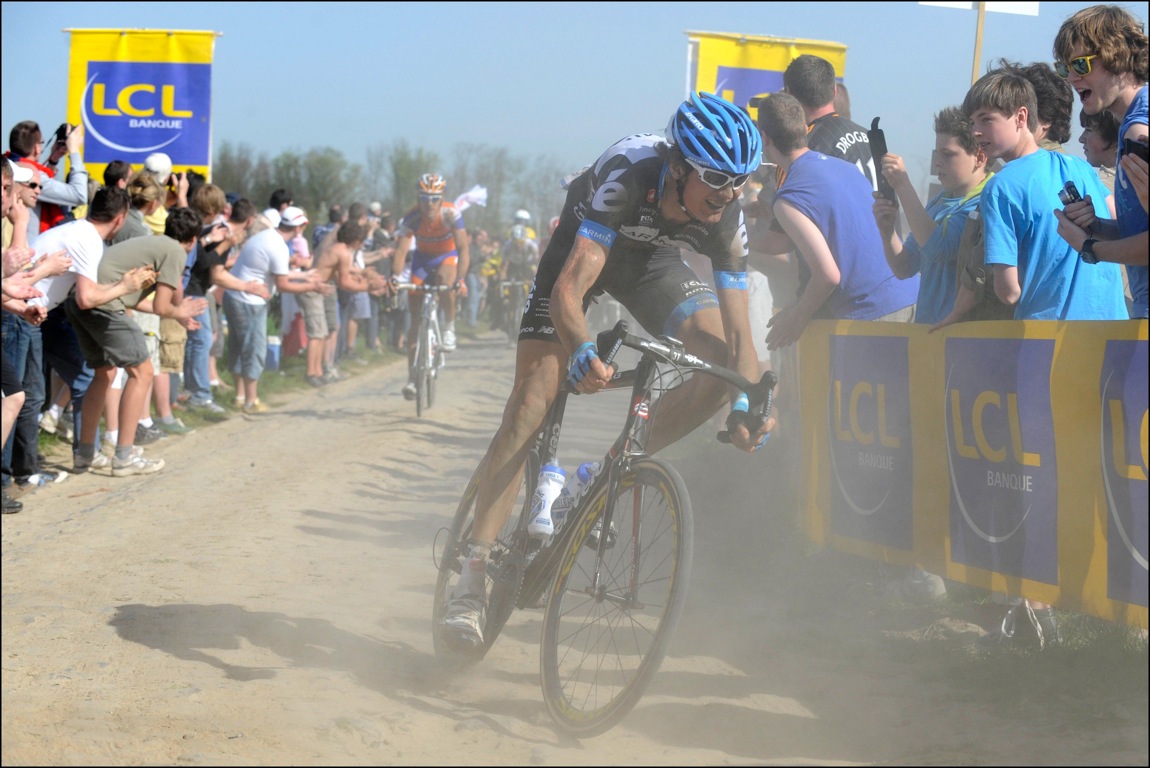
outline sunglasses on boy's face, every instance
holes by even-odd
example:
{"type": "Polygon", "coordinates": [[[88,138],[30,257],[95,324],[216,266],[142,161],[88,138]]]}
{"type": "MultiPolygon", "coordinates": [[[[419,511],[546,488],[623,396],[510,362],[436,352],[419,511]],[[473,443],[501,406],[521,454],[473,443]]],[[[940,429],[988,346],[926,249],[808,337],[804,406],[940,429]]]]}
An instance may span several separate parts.
{"type": "Polygon", "coordinates": [[[690,166],[697,172],[700,179],[713,189],[722,189],[730,183],[736,191],[743,187],[749,178],[751,174],[732,175],[716,170],[703,167],[689,158],[685,158],[690,166]]]}
{"type": "Polygon", "coordinates": [[[1053,66],[1057,74],[1064,79],[1069,77],[1071,71],[1080,76],[1087,76],[1092,70],[1091,60],[1098,56],[1096,55],[1077,57],[1068,62],[1055,61],[1053,66]]]}

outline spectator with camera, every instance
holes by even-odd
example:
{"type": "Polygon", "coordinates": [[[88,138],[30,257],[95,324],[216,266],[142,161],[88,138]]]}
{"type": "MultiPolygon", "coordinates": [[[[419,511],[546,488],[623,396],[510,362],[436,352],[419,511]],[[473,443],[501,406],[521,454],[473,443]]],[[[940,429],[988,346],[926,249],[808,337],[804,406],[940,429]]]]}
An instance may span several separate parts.
{"type": "Polygon", "coordinates": [[[41,233],[64,222],[71,208],[89,203],[89,175],[80,152],[83,135],[82,126],[63,123],[54,134],[52,147],[46,163],[39,162],[44,146],[42,132],[35,121],[22,121],[11,129],[8,149],[4,156],[16,163],[23,162],[34,170],[36,176],[30,183],[39,186],[40,194],[37,204],[29,210],[28,239],[31,243],[41,233]],[[58,168],[59,162],[66,155],[71,169],[58,168]]]}

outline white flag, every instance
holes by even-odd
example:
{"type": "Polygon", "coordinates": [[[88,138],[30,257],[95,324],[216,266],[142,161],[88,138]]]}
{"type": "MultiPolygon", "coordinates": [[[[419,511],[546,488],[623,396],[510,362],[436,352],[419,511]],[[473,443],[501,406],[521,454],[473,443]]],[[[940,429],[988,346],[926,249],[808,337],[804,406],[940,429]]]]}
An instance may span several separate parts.
{"type": "Polygon", "coordinates": [[[457,210],[462,211],[474,204],[485,207],[487,200],[487,187],[476,185],[461,195],[454,201],[454,205],[457,210]]]}

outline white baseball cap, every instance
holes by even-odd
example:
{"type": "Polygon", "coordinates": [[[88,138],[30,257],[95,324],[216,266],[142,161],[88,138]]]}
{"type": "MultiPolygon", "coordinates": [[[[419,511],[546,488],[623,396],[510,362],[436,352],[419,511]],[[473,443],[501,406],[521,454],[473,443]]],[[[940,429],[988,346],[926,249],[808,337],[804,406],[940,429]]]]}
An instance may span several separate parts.
{"type": "Polygon", "coordinates": [[[166,181],[172,171],[172,162],[170,158],[167,154],[160,152],[149,154],[144,163],[144,170],[158,179],[161,183],[166,181]]]}
{"type": "Polygon", "coordinates": [[[279,226],[284,227],[293,227],[304,226],[309,223],[305,213],[302,209],[294,206],[289,206],[282,212],[279,226]]]}
{"type": "Polygon", "coordinates": [[[27,167],[14,163],[10,160],[7,160],[12,169],[14,180],[17,183],[26,183],[32,180],[33,176],[33,171],[27,167]]]}

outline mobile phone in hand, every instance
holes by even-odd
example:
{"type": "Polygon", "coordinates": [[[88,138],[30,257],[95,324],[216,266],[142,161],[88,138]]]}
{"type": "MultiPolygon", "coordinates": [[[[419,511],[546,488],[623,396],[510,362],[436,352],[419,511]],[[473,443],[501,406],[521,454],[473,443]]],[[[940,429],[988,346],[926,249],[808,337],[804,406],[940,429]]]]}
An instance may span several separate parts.
{"type": "Polygon", "coordinates": [[[874,117],[871,127],[867,132],[868,139],[871,151],[878,191],[883,197],[898,205],[897,195],[882,172],[881,163],[882,159],[888,152],[884,131],[878,127],[880,117],[874,117]]]}
{"type": "Polygon", "coordinates": [[[1145,161],[1150,162],[1150,145],[1128,138],[1124,139],[1124,154],[1132,154],[1139,157],[1145,161]]]}

